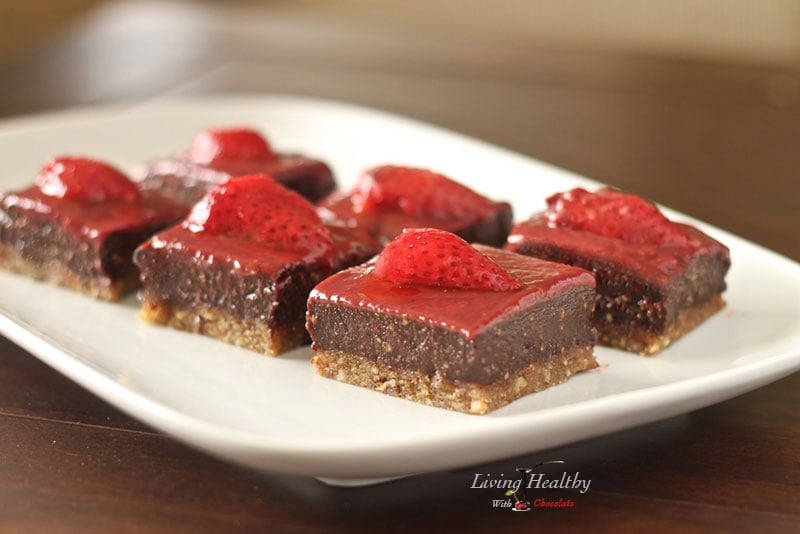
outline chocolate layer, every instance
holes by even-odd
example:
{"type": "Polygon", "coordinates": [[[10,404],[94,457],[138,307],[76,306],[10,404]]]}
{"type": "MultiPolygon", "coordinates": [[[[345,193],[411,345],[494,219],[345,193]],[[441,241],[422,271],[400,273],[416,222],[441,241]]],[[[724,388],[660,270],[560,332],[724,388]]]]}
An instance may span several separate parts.
{"type": "MultiPolygon", "coordinates": [[[[102,255],[99,242],[79,241],[77,237],[54,223],[37,219],[20,219],[18,211],[5,211],[3,218],[4,224],[0,225],[0,240],[7,251],[15,254],[25,261],[44,268],[52,263],[61,264],[81,280],[88,281],[98,278],[109,278],[112,265],[118,264],[115,270],[119,276],[124,269],[119,266],[120,261],[110,261],[108,250],[102,255]]],[[[132,254],[133,250],[128,251],[132,254]]]]}
{"type": "Polygon", "coordinates": [[[542,362],[574,347],[592,347],[596,338],[588,320],[595,299],[592,287],[578,286],[554,298],[541,300],[505,320],[493,325],[471,340],[461,332],[402,316],[384,314],[327,301],[309,300],[309,327],[314,343],[314,351],[334,351],[359,356],[394,368],[417,371],[429,376],[437,375],[453,381],[489,384],[533,363],[542,362]]]}
{"type": "Polygon", "coordinates": [[[180,310],[215,309],[224,312],[226,316],[247,323],[260,323],[265,328],[275,328],[279,325],[295,323],[303,316],[306,298],[313,285],[322,279],[324,272],[312,272],[307,265],[297,262],[284,265],[268,271],[244,273],[231,267],[234,260],[206,261],[213,253],[203,258],[179,248],[168,247],[160,249],[144,247],[136,251],[135,260],[141,270],[142,290],[141,297],[146,301],[159,303],[167,308],[180,310]]]}
{"type": "Polygon", "coordinates": [[[683,273],[672,278],[666,283],[641,277],[628,267],[617,262],[597,261],[579,255],[572,251],[550,245],[534,244],[520,244],[516,250],[520,253],[577,266],[590,270],[595,274],[598,284],[597,305],[594,311],[594,321],[601,322],[632,323],[656,333],[664,331],[667,325],[675,319],[680,308],[703,302],[725,290],[724,275],[730,265],[718,255],[703,255],[692,258],[683,273]]]}
{"type": "Polygon", "coordinates": [[[331,272],[331,266],[305,261],[301,254],[273,249],[239,238],[192,232],[179,226],[160,233],[137,250],[134,259],[142,272],[143,294],[172,306],[183,308],[202,307],[214,307],[243,320],[270,321],[301,315],[310,288],[331,272]]]}

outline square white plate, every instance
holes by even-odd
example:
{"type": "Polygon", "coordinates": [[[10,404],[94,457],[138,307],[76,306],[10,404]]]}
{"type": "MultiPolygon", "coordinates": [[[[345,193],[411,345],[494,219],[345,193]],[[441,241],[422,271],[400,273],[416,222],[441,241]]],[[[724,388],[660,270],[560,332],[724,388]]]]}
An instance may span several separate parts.
{"type": "MultiPolygon", "coordinates": [[[[727,308],[654,359],[598,347],[599,369],[571,378],[567,383],[519,400],[487,416],[473,416],[427,407],[318,377],[313,372],[307,347],[278,358],[261,356],[205,337],[139,323],[135,296],[113,305],[11,274],[0,272],[0,331],[67,376],[124,411],[185,442],[232,461],[267,471],[338,478],[386,477],[458,467],[531,452],[697,409],[764,385],[800,368],[800,265],[725,232],[700,223],[700,227],[730,247],[733,265],[728,277],[727,308]]],[[[518,220],[542,208],[546,195],[579,185],[597,186],[594,182],[496,147],[400,117],[343,104],[291,97],[244,96],[150,103],[137,106],[91,109],[6,121],[0,125],[0,160],[4,164],[0,188],[11,189],[29,185],[43,161],[56,154],[84,154],[108,160],[124,168],[184,148],[196,132],[210,125],[248,124],[263,130],[279,150],[303,152],[331,162],[342,189],[348,189],[361,169],[388,162],[434,168],[495,199],[511,199],[518,220]]]]}

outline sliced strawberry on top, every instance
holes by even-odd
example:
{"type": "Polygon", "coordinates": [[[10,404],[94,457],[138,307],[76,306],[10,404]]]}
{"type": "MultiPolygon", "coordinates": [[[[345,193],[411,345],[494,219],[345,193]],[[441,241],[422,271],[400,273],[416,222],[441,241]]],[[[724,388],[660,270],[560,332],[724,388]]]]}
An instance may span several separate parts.
{"type": "Polygon", "coordinates": [[[452,288],[475,289],[494,291],[510,291],[522,288],[522,284],[493,260],[479,252],[458,236],[442,230],[434,229],[407,229],[388,244],[378,257],[374,271],[375,275],[398,284],[414,284],[452,288]]]}
{"type": "Polygon", "coordinates": [[[592,193],[580,188],[576,188],[570,191],[553,195],[547,199],[548,208],[546,214],[550,227],[564,227],[580,230],[639,244],[650,243],[673,246],[689,246],[693,241],[684,229],[664,216],[656,206],[638,196],[606,188],[592,193]]]}
{"type": "Polygon", "coordinates": [[[428,170],[397,166],[381,166],[367,171],[363,174],[352,196],[353,207],[356,212],[366,212],[378,210],[382,208],[398,209],[413,216],[428,216],[444,220],[464,220],[468,223],[486,218],[494,211],[492,202],[468,188],[440,174],[428,170]]]}
{"type": "Polygon", "coordinates": [[[333,245],[329,230],[323,223],[310,203],[298,194],[285,188],[266,175],[258,174],[233,178],[217,186],[196,205],[183,223],[184,227],[195,232],[205,231],[213,234],[243,237],[262,244],[267,244],[277,248],[307,254],[308,259],[331,255],[333,245]]]}
{"type": "Polygon", "coordinates": [[[189,159],[194,162],[207,165],[224,161],[240,160],[251,161],[268,161],[274,159],[275,155],[265,138],[257,131],[247,128],[220,128],[204,130],[196,135],[189,149],[189,159]]]}
{"type": "Polygon", "coordinates": [[[41,192],[48,196],[76,201],[87,202],[119,201],[131,203],[138,203],[143,201],[142,194],[136,185],[120,171],[110,165],[103,162],[87,158],[77,157],[57,157],[46,163],[41,169],[36,177],[35,184],[41,192]]]}

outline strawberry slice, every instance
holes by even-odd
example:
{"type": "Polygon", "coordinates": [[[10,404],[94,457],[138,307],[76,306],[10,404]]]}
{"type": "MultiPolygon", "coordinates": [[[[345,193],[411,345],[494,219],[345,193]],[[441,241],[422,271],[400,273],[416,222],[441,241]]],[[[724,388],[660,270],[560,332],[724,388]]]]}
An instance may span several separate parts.
{"type": "Polygon", "coordinates": [[[137,186],[121,172],[115,168],[103,162],[91,159],[78,157],[57,157],[46,163],[41,169],[36,177],[35,184],[42,193],[48,196],[70,200],[84,202],[120,201],[130,203],[139,203],[143,201],[143,197],[137,186]]]}
{"type": "Polygon", "coordinates": [[[520,289],[522,284],[490,258],[482,254],[458,236],[442,230],[427,229],[406,229],[389,244],[378,257],[374,271],[375,275],[398,284],[414,284],[452,288],[477,289],[495,291],[510,291],[520,289]]]}
{"type": "Polygon", "coordinates": [[[565,227],[623,240],[638,244],[652,243],[669,246],[690,246],[694,242],[682,227],[666,218],[655,205],[637,196],[607,188],[591,193],[581,188],[576,188],[570,191],[553,195],[547,199],[548,208],[546,214],[550,227],[565,227]]]}
{"type": "Polygon", "coordinates": [[[275,155],[265,138],[257,131],[247,128],[231,128],[221,129],[207,129],[196,135],[189,149],[189,157],[191,161],[201,164],[209,165],[225,161],[237,160],[254,161],[268,161],[274,159],[275,155]]]}
{"type": "Polygon", "coordinates": [[[363,174],[352,195],[353,208],[357,213],[373,211],[383,208],[398,209],[412,216],[428,216],[443,220],[464,220],[468,223],[486,218],[493,213],[492,202],[464,186],[440,174],[428,170],[396,166],[381,166],[367,171],[363,174]]]}
{"type": "Polygon", "coordinates": [[[277,248],[306,254],[307,259],[329,256],[333,248],[330,232],[320,219],[312,205],[298,194],[285,188],[266,175],[258,174],[233,178],[217,186],[196,205],[183,223],[184,227],[194,232],[208,232],[213,234],[241,237],[277,248]]]}

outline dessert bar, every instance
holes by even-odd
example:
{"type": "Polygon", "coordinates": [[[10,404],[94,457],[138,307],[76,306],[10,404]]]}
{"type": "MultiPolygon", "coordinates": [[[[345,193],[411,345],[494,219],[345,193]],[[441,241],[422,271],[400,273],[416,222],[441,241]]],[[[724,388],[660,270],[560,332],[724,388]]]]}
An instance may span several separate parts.
{"type": "Polygon", "coordinates": [[[669,221],[653,204],[633,195],[610,189],[589,192],[583,189],[553,195],[547,200],[548,210],[514,226],[508,240],[508,249],[515,252],[578,266],[593,272],[597,280],[597,299],[593,320],[601,343],[646,355],[657,353],[725,306],[721,294],[726,287],[724,278],[730,266],[730,256],[726,247],[694,227],[669,221]]]}
{"type": "Polygon", "coordinates": [[[40,171],[33,186],[20,192],[0,193],[0,262],[4,268],[84,292],[101,299],[116,300],[138,285],[138,272],[132,262],[133,250],[155,232],[177,221],[186,214],[186,207],[151,191],[143,192],[121,172],[106,163],[81,157],[59,157],[48,162],[40,171]]]}
{"type": "Polygon", "coordinates": [[[365,260],[376,253],[377,245],[371,238],[343,226],[324,225],[310,203],[299,195],[283,187],[266,175],[250,175],[234,178],[214,188],[192,211],[182,223],[156,235],[137,250],[135,260],[142,272],[141,318],[146,321],[213,336],[233,344],[273,355],[289,350],[307,341],[304,325],[305,304],[309,292],[314,285],[335,271],[365,260]]]}
{"type": "Polygon", "coordinates": [[[320,375],[432,406],[476,414],[487,413],[525,395],[565,381],[573,374],[598,366],[592,352],[596,334],[589,321],[595,297],[593,275],[583,269],[536,259],[481,245],[471,245],[449,232],[431,229],[409,229],[396,238],[373,260],[334,275],[315,286],[308,300],[307,327],[313,340],[314,366],[320,375]]]}

